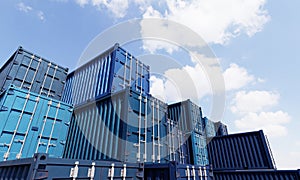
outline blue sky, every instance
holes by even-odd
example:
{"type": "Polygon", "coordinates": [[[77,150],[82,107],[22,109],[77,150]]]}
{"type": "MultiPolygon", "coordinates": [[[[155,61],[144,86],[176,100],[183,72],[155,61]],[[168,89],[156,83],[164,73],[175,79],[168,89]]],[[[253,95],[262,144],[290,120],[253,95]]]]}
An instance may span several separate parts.
{"type": "MultiPolygon", "coordinates": [[[[299,1],[293,0],[284,2],[259,0],[246,1],[238,0],[223,1],[217,0],[185,1],[150,1],[146,3],[138,0],[114,0],[110,1],[100,0],[80,0],[74,1],[68,0],[28,1],[13,0],[0,2],[0,64],[4,63],[19,45],[35,53],[69,68],[74,70],[81,54],[87,46],[97,35],[113,25],[133,18],[152,17],[168,18],[186,26],[200,35],[208,44],[220,62],[225,80],[226,92],[226,103],[223,121],[229,125],[230,132],[238,132],[263,129],[269,138],[278,168],[300,168],[300,125],[299,116],[300,88],[299,81],[300,73],[298,69],[300,56],[298,52],[300,47],[299,1]]],[[[172,45],[152,43],[141,41],[125,46],[129,51],[137,54],[156,53],[167,54],[171,57],[184,59],[190,57],[172,45]]],[[[204,114],[209,116],[211,95],[205,83],[198,86],[201,90],[197,103],[203,107],[204,114]]],[[[192,71],[191,78],[203,80],[197,64],[182,65],[182,70],[192,71]]],[[[152,78],[153,94],[159,95],[158,91],[164,88],[168,92],[168,83],[152,78]]],[[[169,100],[174,97],[161,97],[169,100]]]]}

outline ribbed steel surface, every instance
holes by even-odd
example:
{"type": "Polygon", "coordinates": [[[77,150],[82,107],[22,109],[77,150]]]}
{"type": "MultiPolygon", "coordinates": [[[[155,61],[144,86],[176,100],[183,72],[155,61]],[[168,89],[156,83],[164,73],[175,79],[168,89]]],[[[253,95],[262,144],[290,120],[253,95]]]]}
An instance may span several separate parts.
{"type": "Polygon", "coordinates": [[[274,165],[272,157],[264,135],[262,131],[254,131],[256,132],[251,132],[236,134],[232,134],[225,136],[214,137],[213,139],[209,140],[208,148],[209,160],[215,170],[238,169],[274,169],[274,165]]]}
{"type": "Polygon", "coordinates": [[[29,92],[11,85],[0,97],[0,134],[1,132],[0,141],[0,160],[7,160],[28,157],[32,157],[35,152],[44,152],[48,153],[53,157],[61,157],[62,155],[68,129],[68,124],[71,119],[72,111],[72,106],[57,100],[52,99],[38,94],[29,92]]]}
{"type": "Polygon", "coordinates": [[[142,93],[143,94],[149,94],[149,66],[147,66],[123,49],[117,44],[116,45],[92,60],[77,69],[68,75],[67,80],[66,86],[63,95],[63,101],[76,105],[87,103],[89,101],[94,101],[111,93],[117,92],[127,87],[131,87],[131,89],[142,93]]]}
{"type": "Polygon", "coordinates": [[[67,75],[68,69],[60,66],[24,49],[20,46],[18,49],[10,58],[0,69],[0,92],[4,92],[8,88],[11,83],[17,86],[35,93],[41,94],[45,96],[59,100],[61,99],[62,93],[67,75]]]}
{"type": "Polygon", "coordinates": [[[243,170],[245,171],[226,171],[214,172],[214,179],[217,180],[300,180],[300,170],[247,170],[249,171],[243,170]]]}
{"type": "Polygon", "coordinates": [[[201,166],[186,164],[179,164],[175,162],[169,162],[171,163],[159,164],[147,164],[147,163],[143,166],[145,166],[144,174],[145,172],[145,179],[150,180],[154,180],[152,179],[159,180],[212,180],[213,178],[213,174],[211,168],[208,166],[201,166]]]}
{"type": "Polygon", "coordinates": [[[76,108],[72,120],[69,132],[68,139],[64,154],[64,158],[87,159],[112,159],[121,160],[125,162],[164,162],[168,160],[169,149],[167,146],[167,116],[166,118],[167,105],[157,99],[150,96],[141,95],[139,92],[133,91],[127,88],[113,95],[102,98],[94,102],[80,106],[76,108]]]}
{"type": "Polygon", "coordinates": [[[61,179],[133,179],[131,180],[143,179],[144,172],[143,171],[143,165],[139,164],[125,163],[109,161],[97,161],[77,160],[54,158],[49,158],[47,154],[35,154],[34,158],[30,158],[17,160],[13,160],[4,162],[0,162],[0,179],[12,179],[17,180],[42,179],[46,180],[61,179]]]}
{"type": "Polygon", "coordinates": [[[176,123],[177,128],[179,129],[182,134],[184,141],[180,147],[177,152],[177,156],[181,157],[177,162],[184,164],[188,164],[205,165],[209,164],[206,146],[206,137],[204,127],[205,129],[205,121],[203,121],[202,113],[201,108],[189,100],[169,105],[168,108],[168,118],[176,123]]]}
{"type": "Polygon", "coordinates": [[[216,134],[215,123],[207,118],[208,117],[205,117],[201,120],[203,120],[204,130],[205,133],[207,137],[212,137],[216,136],[216,134]]]}
{"type": "Polygon", "coordinates": [[[181,102],[169,105],[168,106],[168,118],[177,122],[180,129],[184,132],[190,132],[194,130],[200,133],[203,133],[202,112],[201,108],[189,100],[187,100],[181,102]]]}
{"type": "Polygon", "coordinates": [[[192,153],[191,155],[193,160],[193,164],[197,165],[201,165],[204,166],[209,165],[208,154],[206,145],[206,136],[203,135],[196,132],[192,132],[191,137],[192,153]]]}

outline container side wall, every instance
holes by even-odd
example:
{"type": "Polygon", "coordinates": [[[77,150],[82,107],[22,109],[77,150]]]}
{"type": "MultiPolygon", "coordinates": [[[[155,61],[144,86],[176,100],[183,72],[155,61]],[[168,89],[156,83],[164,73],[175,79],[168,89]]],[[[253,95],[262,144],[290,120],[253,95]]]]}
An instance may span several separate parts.
{"type": "Polygon", "coordinates": [[[62,102],[20,89],[14,86],[10,86],[4,95],[1,96],[1,109],[0,114],[1,118],[0,129],[1,133],[0,140],[0,156],[1,160],[20,159],[18,158],[32,157],[35,152],[46,152],[50,154],[50,156],[57,157],[62,157],[63,150],[68,129],[68,123],[70,120],[72,112],[72,107],[69,105],[62,102]]]}
{"type": "Polygon", "coordinates": [[[61,99],[62,93],[64,87],[68,69],[57,65],[56,64],[45,59],[21,48],[19,48],[15,54],[14,58],[8,60],[13,62],[8,65],[9,66],[4,67],[1,73],[1,77],[6,80],[2,84],[1,89],[4,90],[8,88],[12,84],[23,89],[28,90],[35,93],[41,94],[45,96],[59,100],[61,99]]]}
{"type": "Polygon", "coordinates": [[[149,94],[149,67],[145,65],[138,60],[133,56],[123,49],[117,46],[115,46],[104,53],[95,58],[86,64],[80,67],[73,72],[69,74],[67,78],[66,87],[63,93],[63,101],[78,106],[91,101],[95,101],[104,97],[112,93],[116,93],[126,88],[126,87],[130,87],[135,91],[142,92],[143,95],[149,94]]]}
{"type": "Polygon", "coordinates": [[[255,132],[251,132],[238,134],[233,134],[225,136],[213,137],[215,138],[209,140],[208,148],[209,160],[215,170],[228,169],[274,169],[274,165],[263,135],[262,131],[255,132]]]}

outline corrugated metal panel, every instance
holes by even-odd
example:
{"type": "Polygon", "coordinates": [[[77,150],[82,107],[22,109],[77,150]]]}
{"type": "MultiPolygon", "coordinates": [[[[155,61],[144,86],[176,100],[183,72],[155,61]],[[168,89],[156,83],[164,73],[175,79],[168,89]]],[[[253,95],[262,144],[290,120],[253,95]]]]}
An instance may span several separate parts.
{"type": "Polygon", "coordinates": [[[182,135],[181,139],[184,139],[184,142],[178,150],[177,152],[179,157],[177,162],[184,164],[188,164],[205,165],[209,164],[208,159],[206,145],[206,138],[204,128],[204,122],[202,119],[202,112],[200,107],[188,100],[170,105],[168,107],[168,118],[176,122],[177,128],[181,131],[182,135]]]}
{"type": "Polygon", "coordinates": [[[30,52],[25,50],[20,46],[17,51],[11,57],[3,66],[0,70],[0,91],[3,92],[8,88],[11,83],[17,86],[35,93],[41,94],[45,96],[59,100],[61,99],[62,93],[67,75],[68,69],[57,65],[56,64],[30,52]]]}
{"type": "Polygon", "coordinates": [[[127,163],[125,164],[120,162],[100,161],[74,160],[68,159],[50,158],[45,154],[35,154],[34,158],[15,160],[3,162],[0,162],[0,179],[43,179],[47,180],[58,179],[120,179],[126,180],[124,179],[143,179],[143,164],[137,164],[127,163]]]}
{"type": "Polygon", "coordinates": [[[68,139],[64,154],[64,158],[87,159],[114,159],[126,162],[163,162],[167,161],[169,152],[167,145],[167,116],[166,118],[167,105],[157,99],[150,96],[144,96],[139,93],[128,89],[126,89],[113,95],[102,98],[94,102],[76,107],[69,131],[68,139]]]}
{"type": "Polygon", "coordinates": [[[18,88],[11,84],[5,93],[1,94],[0,99],[0,108],[1,106],[0,115],[0,130],[1,134],[0,139],[0,160],[5,160],[28,157],[32,157],[35,152],[46,152],[55,157],[61,157],[62,155],[68,129],[68,124],[71,118],[72,112],[72,107],[65,103],[18,88]]]}
{"type": "Polygon", "coordinates": [[[242,171],[225,171],[215,172],[214,170],[214,179],[217,180],[258,180],[256,179],[263,180],[300,180],[300,170],[252,170],[244,171],[246,170],[242,171]]]}
{"type": "Polygon", "coordinates": [[[215,138],[209,140],[208,148],[209,160],[215,170],[238,169],[274,169],[274,166],[271,155],[270,155],[268,146],[267,146],[265,137],[262,131],[255,131],[257,132],[252,132],[237,134],[232,134],[225,136],[213,137],[215,138]]]}
{"type": "Polygon", "coordinates": [[[220,122],[216,122],[214,123],[216,132],[216,136],[221,136],[228,135],[228,133],[227,126],[221,122],[219,121],[220,122]]]}
{"type": "Polygon", "coordinates": [[[186,133],[187,132],[196,131],[199,133],[203,133],[202,115],[202,111],[200,107],[188,100],[185,101],[169,105],[168,108],[168,118],[178,122],[179,127],[182,131],[186,133]]]}
{"type": "Polygon", "coordinates": [[[149,94],[149,66],[147,66],[130,54],[116,44],[116,45],[92,60],[86,64],[80,67],[73,72],[68,75],[67,80],[66,87],[63,94],[63,101],[71,104],[78,105],[83,104],[89,101],[93,101],[105,96],[111,93],[117,92],[127,87],[131,87],[134,91],[142,92],[142,94],[149,94]]]}
{"type": "Polygon", "coordinates": [[[198,165],[203,165],[201,166],[209,165],[208,156],[206,145],[206,136],[200,134],[196,132],[192,132],[191,137],[192,153],[193,164],[198,165]]]}
{"type": "Polygon", "coordinates": [[[216,131],[214,122],[210,120],[206,117],[203,118],[203,123],[205,131],[206,136],[208,137],[212,137],[216,136],[216,131]]]}
{"type": "Polygon", "coordinates": [[[201,166],[186,164],[178,164],[174,162],[169,162],[171,163],[161,164],[147,164],[147,162],[144,166],[145,179],[150,180],[154,179],[157,180],[168,180],[166,179],[173,180],[212,180],[213,178],[213,174],[210,167],[206,166],[201,166]]]}

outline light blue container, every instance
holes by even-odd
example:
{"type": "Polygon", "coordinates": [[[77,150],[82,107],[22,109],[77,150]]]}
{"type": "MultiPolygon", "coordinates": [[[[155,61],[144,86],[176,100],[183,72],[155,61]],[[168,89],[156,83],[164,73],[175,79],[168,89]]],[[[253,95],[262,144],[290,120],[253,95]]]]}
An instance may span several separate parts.
{"type": "Polygon", "coordinates": [[[70,119],[73,111],[72,106],[57,100],[53,99],[15,87],[14,85],[10,85],[6,91],[0,95],[0,130],[1,134],[0,139],[0,160],[6,160],[23,158],[28,157],[32,157],[36,152],[45,153],[49,153],[50,157],[61,157],[62,155],[68,129],[70,119]]]}

